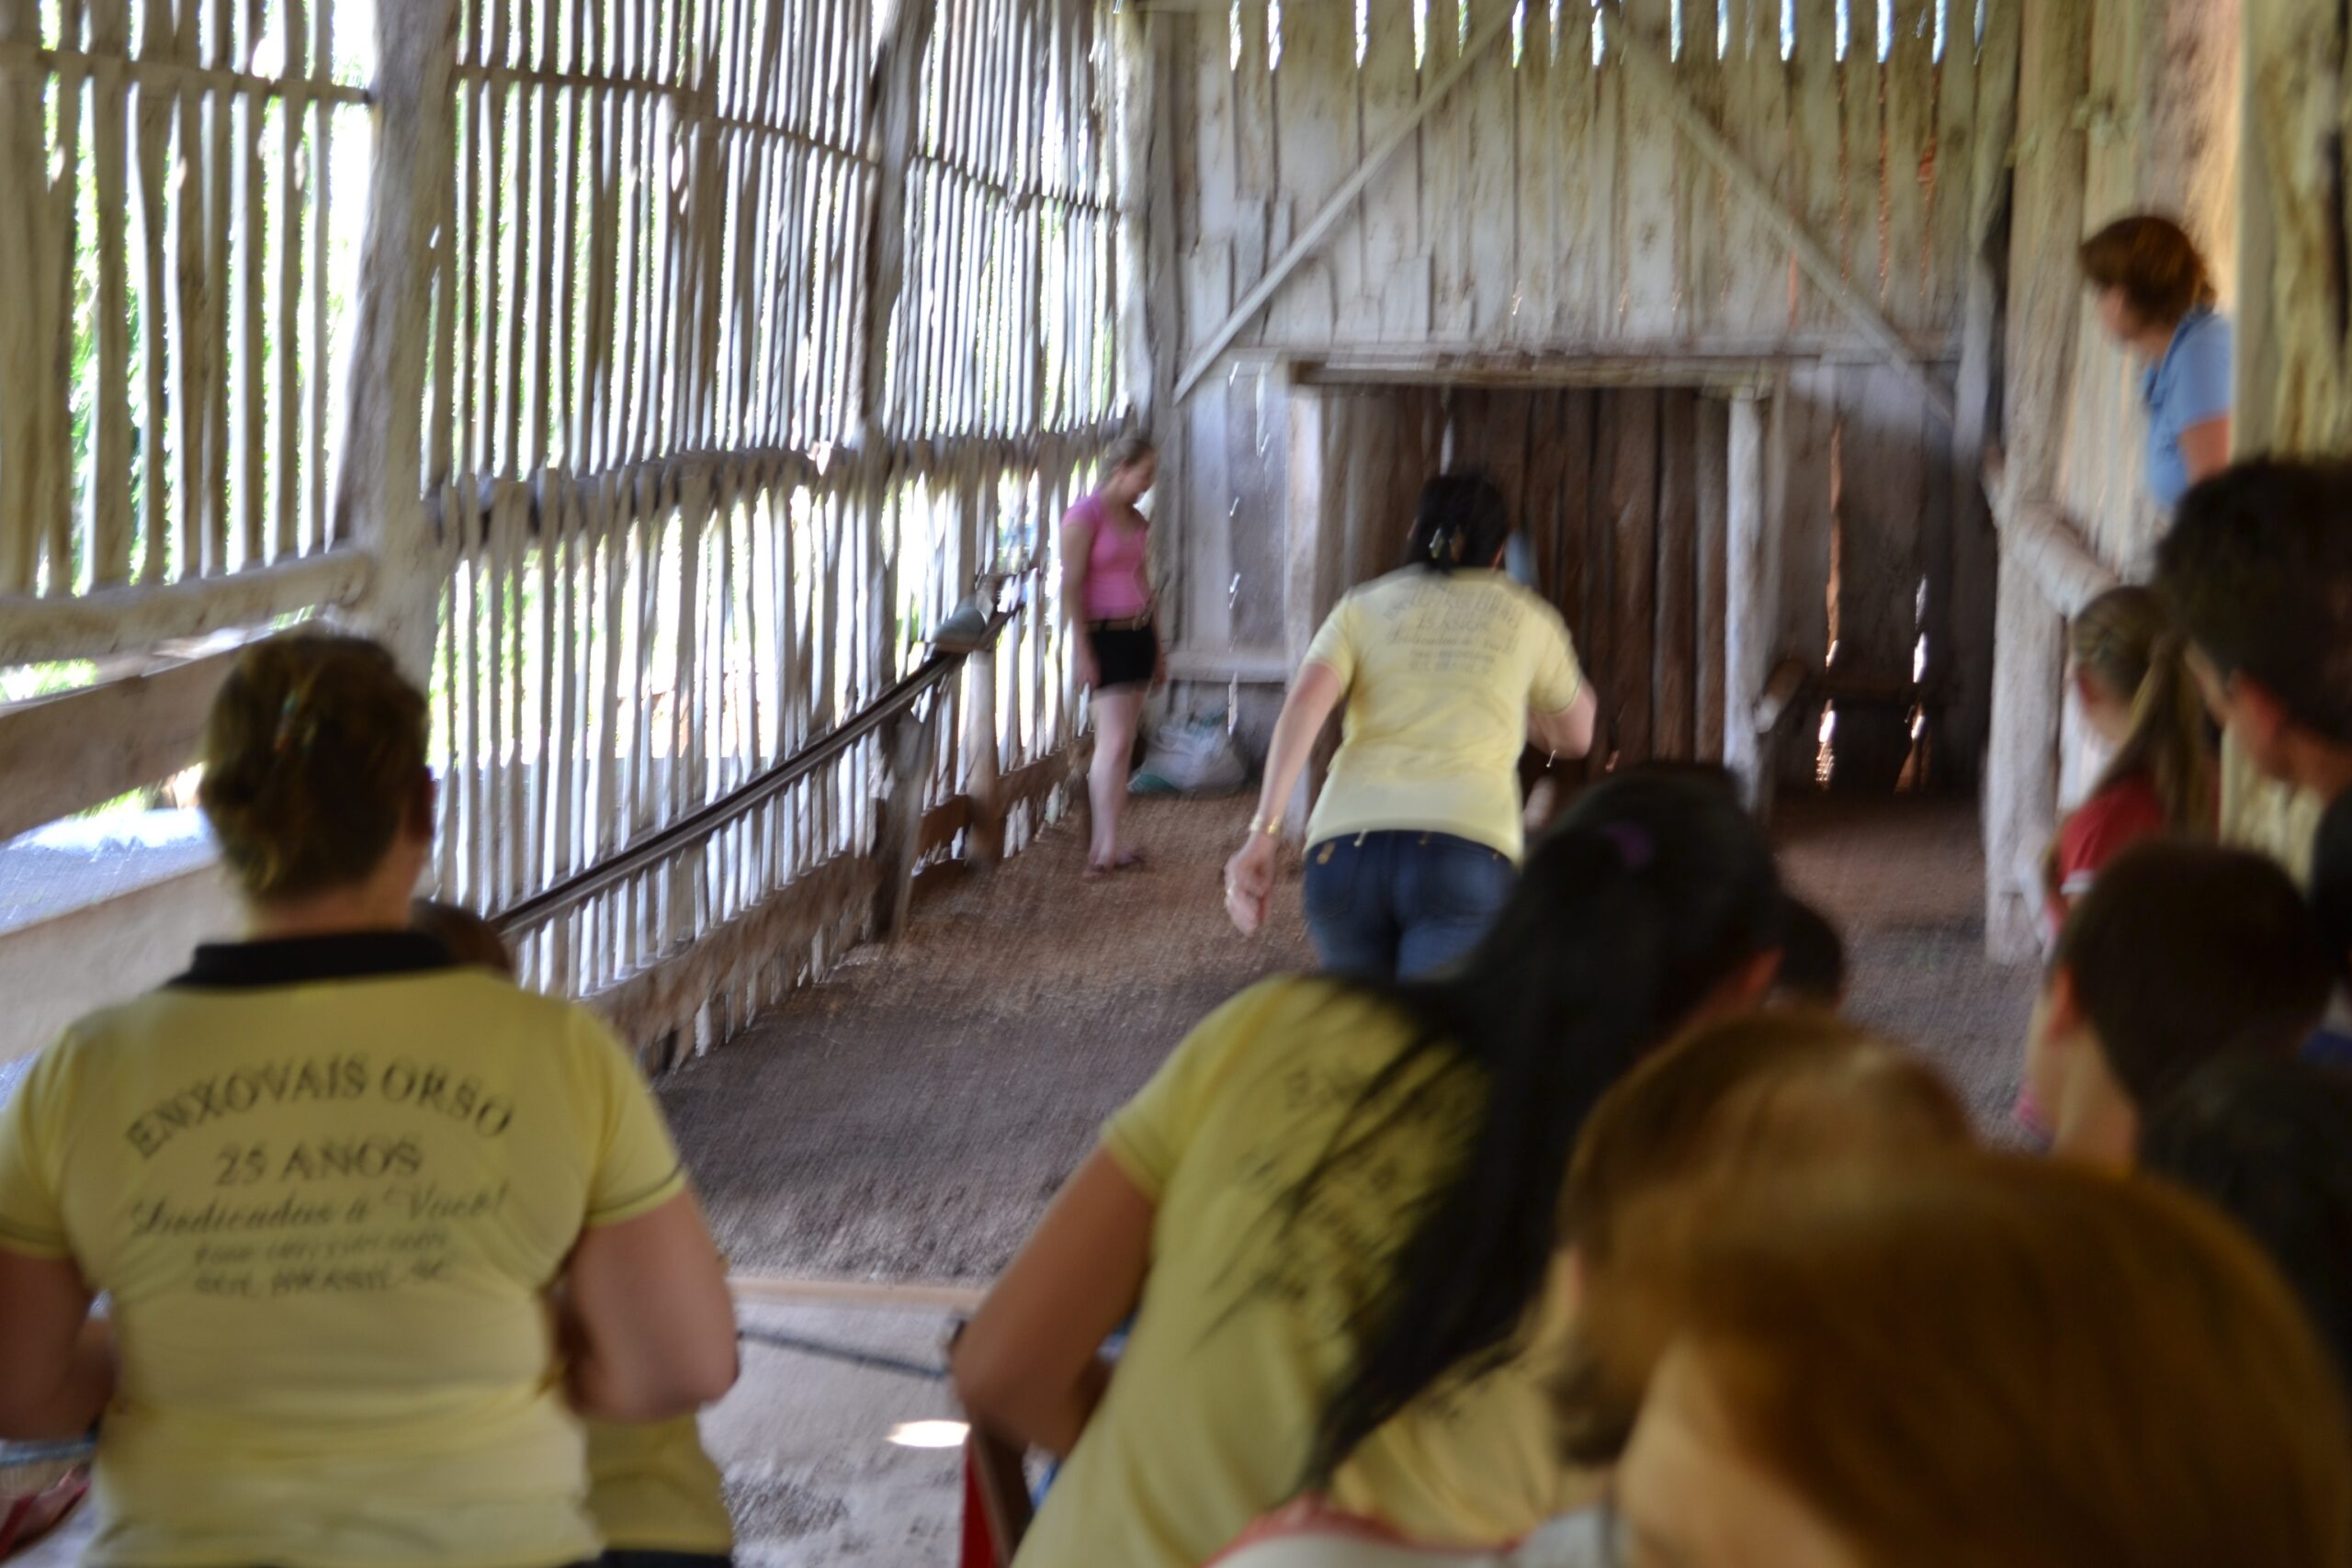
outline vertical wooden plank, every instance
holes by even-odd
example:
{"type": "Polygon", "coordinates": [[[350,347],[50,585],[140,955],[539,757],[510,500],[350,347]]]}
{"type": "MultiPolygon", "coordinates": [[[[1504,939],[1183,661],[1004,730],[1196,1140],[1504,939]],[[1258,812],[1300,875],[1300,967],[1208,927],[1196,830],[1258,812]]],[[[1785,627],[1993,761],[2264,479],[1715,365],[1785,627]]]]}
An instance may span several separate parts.
{"type": "Polygon", "coordinates": [[[1696,755],[1698,616],[1698,498],[1695,486],[1699,439],[1698,394],[1683,389],[1668,389],[1660,395],[1657,457],[1655,648],[1652,662],[1655,681],[1653,755],[1661,759],[1688,760],[1696,755]]]}
{"type": "Polygon", "coordinates": [[[1765,419],[1758,400],[1743,396],[1730,404],[1725,487],[1724,700],[1724,761],[1745,784],[1752,807],[1770,787],[1751,716],[1756,698],[1761,694],[1776,638],[1779,591],[1774,542],[1769,535],[1765,419]]]}
{"type": "MultiPolygon", "coordinates": [[[[265,452],[269,441],[264,400],[266,222],[264,194],[265,175],[261,149],[264,100],[257,89],[238,93],[229,105],[237,152],[231,180],[236,211],[235,264],[227,276],[233,286],[234,319],[231,328],[237,382],[237,405],[232,423],[236,460],[238,558],[243,565],[258,564],[267,552],[265,452]]],[[[249,71],[262,20],[262,0],[242,0],[235,61],[240,70],[249,71]]]]}
{"type": "Polygon", "coordinates": [[[1936,107],[1931,157],[1923,171],[1922,195],[1926,209],[1927,320],[1938,323],[1960,321],[1964,309],[1973,250],[1971,206],[1971,173],[1977,158],[1977,53],[1974,46],[1973,7],[1954,6],[1948,10],[1945,51],[1934,67],[1936,107]]]}
{"type": "MultiPolygon", "coordinates": [[[[1834,372],[1823,367],[1791,369],[1781,394],[1772,400],[1766,546],[1778,568],[1779,629],[1771,644],[1780,657],[1801,657],[1815,670],[1826,666],[1828,647],[1826,596],[1830,579],[1831,457],[1837,423],[1834,372]]],[[[1732,701],[1753,700],[1758,692],[1732,701]]]]}
{"type": "Polygon", "coordinates": [[[1615,609],[1611,570],[1614,548],[1614,515],[1609,502],[1613,448],[1623,391],[1581,389],[1582,410],[1571,409],[1572,420],[1579,411],[1586,421],[1588,461],[1583,472],[1586,486],[1582,496],[1567,495],[1568,503],[1577,508],[1577,535],[1562,557],[1573,569],[1563,576],[1575,581],[1579,607],[1566,612],[1572,626],[1581,628],[1585,667],[1598,697],[1591,768],[1596,773],[1608,767],[1617,744],[1617,698],[1615,677],[1615,609]]]}
{"type": "MultiPolygon", "coordinates": [[[[1416,138],[1401,149],[1387,172],[1369,186],[1363,197],[1363,333],[1386,341],[1416,341],[1426,329],[1430,310],[1429,275],[1420,222],[1424,138],[1416,138]]],[[[1415,0],[1370,0],[1365,58],[1358,77],[1360,123],[1354,146],[1358,157],[1410,112],[1418,96],[1411,10],[1415,0]]]]}
{"type": "MultiPolygon", "coordinates": [[[[1473,182],[1469,96],[1477,83],[1475,73],[1425,118],[1419,133],[1422,163],[1420,232],[1430,261],[1430,311],[1427,332],[1436,339],[1459,343],[1469,338],[1475,319],[1472,248],[1475,221],[1464,221],[1463,204],[1473,182]]],[[[1501,5],[1507,0],[1428,0],[1426,52],[1419,79],[1425,86],[1453,66],[1459,59],[1461,39],[1468,35],[1462,7],[1472,4],[1501,5]]]]}
{"type": "MultiPolygon", "coordinates": [[[[1469,209],[1449,224],[1465,242],[1464,288],[1467,305],[1466,333],[1480,343],[1498,343],[1512,333],[1518,303],[1516,252],[1519,183],[1516,107],[1519,73],[1513,63],[1511,40],[1507,38],[1487,50],[1454,93],[1463,97],[1466,185],[1456,188],[1455,202],[1466,195],[1469,209]]],[[[1472,12],[1473,30],[1489,21],[1497,9],[1515,6],[1521,0],[1463,0],[1472,12]]]]}
{"type": "MultiPolygon", "coordinates": [[[[46,378],[40,373],[49,346],[40,280],[45,268],[44,232],[49,210],[42,74],[33,70],[13,67],[0,73],[0,202],[17,218],[0,229],[0,276],[9,281],[0,297],[0,452],[28,455],[37,451],[46,378]]],[[[0,592],[25,592],[35,587],[43,536],[37,463],[21,458],[0,465],[0,592]]],[[[0,44],[22,50],[39,47],[40,16],[33,0],[0,2],[0,44]]]]}
{"type": "MultiPolygon", "coordinates": [[[[1352,5],[1343,1],[1291,5],[1283,10],[1283,53],[1279,70],[1270,73],[1279,145],[1280,198],[1288,203],[1295,222],[1306,222],[1353,169],[1348,154],[1357,139],[1352,5]]],[[[1355,299],[1360,287],[1353,271],[1358,249],[1336,231],[1323,248],[1296,271],[1270,304],[1269,338],[1285,343],[1319,345],[1332,340],[1341,301],[1355,299]]]]}
{"type": "MultiPolygon", "coordinates": [[[[1512,131],[1515,162],[1514,229],[1512,239],[1512,298],[1509,337],[1521,344],[1540,343],[1551,333],[1559,256],[1555,243],[1555,200],[1565,176],[1551,133],[1557,121],[1556,96],[1563,90],[1582,85],[1576,79],[1577,62],[1555,64],[1549,7],[1544,0],[1523,0],[1523,51],[1513,77],[1516,88],[1512,131]]],[[[1531,416],[1538,421],[1557,411],[1549,403],[1531,416]]]]}
{"type": "Polygon", "coordinates": [[[1560,575],[1559,535],[1562,480],[1566,460],[1560,430],[1564,393],[1547,389],[1528,394],[1527,467],[1521,525],[1534,561],[1538,592],[1549,597],[1556,592],[1560,575]]]}
{"type": "MultiPolygon", "coordinates": [[[[1792,205],[1786,73],[1780,59],[1778,0],[1734,0],[1733,28],[1721,66],[1721,127],[1728,141],[1770,184],[1776,201],[1792,205]]],[[[1770,234],[1747,202],[1736,198],[1720,173],[1704,194],[1704,208],[1716,231],[1715,254],[1722,288],[1712,308],[1724,333],[1769,341],[1785,335],[1790,310],[1790,265],[1786,248],[1770,234]]]]}
{"type": "MultiPolygon", "coordinates": [[[[204,492],[208,524],[204,540],[208,570],[224,570],[230,568],[231,375],[229,328],[236,282],[231,272],[231,231],[236,221],[235,185],[241,163],[235,160],[234,121],[240,96],[218,86],[205,95],[207,140],[198,170],[206,178],[204,251],[206,284],[198,312],[209,371],[206,383],[204,492]]],[[[215,68],[232,65],[232,0],[214,0],[206,9],[204,60],[215,68]]]]}
{"type": "MultiPolygon", "coordinates": [[[[1844,255],[1846,189],[1843,162],[1844,121],[1839,95],[1842,72],[1835,57],[1836,0],[1796,0],[1793,55],[1785,67],[1790,107],[1790,190],[1810,230],[1830,251],[1844,255]]],[[[1843,321],[1817,289],[1793,283],[1792,327],[1811,331],[1843,331],[1843,321]]]]}
{"type": "MultiPolygon", "coordinates": [[[[279,141],[275,199],[278,221],[274,244],[278,271],[271,405],[275,433],[271,468],[276,488],[272,555],[289,555],[300,549],[305,472],[319,460],[315,456],[305,461],[301,441],[304,389],[300,375],[303,315],[304,184],[303,151],[310,105],[300,86],[290,85],[277,110],[279,141]]],[[[286,69],[290,84],[298,84],[309,73],[309,27],[304,0],[284,0],[280,28],[286,50],[286,69]]],[[[325,358],[324,344],[311,349],[314,361],[325,358]]]]}
{"type": "MultiPolygon", "coordinates": [[[[1621,179],[1617,182],[1612,286],[1618,296],[1617,332],[1636,342],[1659,343],[1675,333],[1677,273],[1674,251],[1677,172],[1682,144],[1658,99],[1627,78],[1614,55],[1605,60],[1602,72],[1615,83],[1613,97],[1619,115],[1621,179]]],[[[1624,7],[1624,26],[1657,39],[1666,38],[1668,0],[1634,0],[1624,7]]]]}
{"type": "Polygon", "coordinates": [[[1934,55],[1934,0],[1892,0],[1894,28],[1887,60],[1881,69],[1881,136],[1884,152],[1882,208],[1886,273],[1882,306],[1898,327],[1914,331],[1950,323],[1928,315],[1930,222],[1928,187],[1936,160],[1937,80],[1934,55]]]}
{"type": "Polygon", "coordinates": [[[1608,513],[1612,538],[1611,568],[1612,615],[1610,693],[1616,707],[1611,729],[1616,755],[1622,762],[1639,762],[1656,756],[1653,663],[1657,637],[1657,525],[1660,394],[1642,388],[1612,392],[1613,417],[1605,422],[1608,445],[1608,513]]]}
{"type": "MultiPolygon", "coordinates": [[[[92,431],[91,510],[92,581],[100,587],[128,582],[131,561],[132,415],[129,379],[130,354],[127,227],[129,105],[122,68],[103,62],[96,70],[93,90],[93,173],[96,196],[97,284],[94,310],[97,385],[90,413],[92,431]]],[[[128,51],[128,0],[91,0],[89,17],[93,52],[104,58],[128,51]]]]}
{"type": "Polygon", "coordinates": [[[1841,137],[1835,145],[1839,162],[1838,245],[1845,279],[1871,299],[1883,299],[1889,281],[1885,247],[1886,192],[1880,88],[1884,74],[1876,59],[1878,33],[1875,6],[1849,6],[1849,51],[1835,71],[1841,137]]]}
{"type": "MultiPolygon", "coordinates": [[[[336,107],[320,102],[313,106],[310,183],[311,265],[310,342],[314,355],[323,358],[331,355],[329,304],[334,216],[333,165],[336,107]]],[[[313,457],[308,467],[308,547],[323,547],[329,533],[328,468],[322,457],[331,438],[327,392],[333,377],[314,359],[308,375],[310,443],[313,457]]],[[[452,313],[454,298],[448,266],[455,225],[447,185],[436,182],[435,209],[439,238],[435,248],[440,280],[433,304],[433,316],[444,321],[452,313]]],[[[316,32],[313,68],[323,73],[334,70],[337,61],[334,0],[313,0],[312,12],[316,32]]],[[[447,402],[441,388],[448,374],[446,355],[435,375],[437,423],[446,425],[447,402]]],[[[436,484],[448,467],[445,461],[434,466],[429,477],[436,484]]],[[[436,434],[435,450],[447,458],[446,434],[436,434]]]]}
{"type": "MultiPolygon", "coordinates": [[[[1673,152],[1674,278],[1673,318],[1677,335],[1685,339],[1752,330],[1748,323],[1725,321],[1721,309],[1728,286],[1721,210],[1722,177],[1668,125],[1673,152]]],[[[1721,130],[1725,123],[1726,70],[1718,53],[1717,26],[1713,6],[1698,0],[1679,0],[1685,13],[1683,48],[1670,68],[1680,92],[1696,107],[1708,124],[1721,130]]]]}
{"type": "MultiPolygon", "coordinates": [[[[152,76],[136,84],[138,183],[141,267],[140,293],[141,441],[140,446],[140,580],[160,581],[166,571],[173,518],[166,505],[172,491],[164,435],[174,424],[166,348],[171,295],[164,255],[173,220],[165,203],[165,175],[172,125],[172,96],[152,76]]],[[[142,0],[141,37],[159,41],[168,37],[172,27],[169,0],[142,0]]]]}
{"type": "Polygon", "coordinates": [[[1706,397],[1697,406],[1697,447],[1692,472],[1696,506],[1696,591],[1698,626],[1694,682],[1697,756],[1702,761],[1724,761],[1725,685],[1727,649],[1727,552],[1730,403],[1721,398],[1706,397]]]}

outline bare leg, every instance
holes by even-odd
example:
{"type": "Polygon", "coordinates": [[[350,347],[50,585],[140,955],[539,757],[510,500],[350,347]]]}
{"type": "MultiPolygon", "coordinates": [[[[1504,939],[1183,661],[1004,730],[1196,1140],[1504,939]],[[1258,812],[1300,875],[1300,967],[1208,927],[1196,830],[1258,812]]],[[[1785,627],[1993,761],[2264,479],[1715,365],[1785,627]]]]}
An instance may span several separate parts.
{"type": "Polygon", "coordinates": [[[1115,865],[1119,857],[1118,827],[1126,793],[1131,755],[1145,693],[1140,685],[1096,691],[1091,697],[1095,731],[1095,746],[1090,772],[1092,833],[1088,863],[1094,868],[1109,869],[1115,865]]]}

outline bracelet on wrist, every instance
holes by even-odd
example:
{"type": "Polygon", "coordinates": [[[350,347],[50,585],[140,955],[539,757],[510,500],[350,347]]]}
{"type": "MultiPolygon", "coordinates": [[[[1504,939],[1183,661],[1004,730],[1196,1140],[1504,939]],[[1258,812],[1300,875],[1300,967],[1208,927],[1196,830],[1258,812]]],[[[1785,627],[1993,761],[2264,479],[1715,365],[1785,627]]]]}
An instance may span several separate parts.
{"type": "Polygon", "coordinates": [[[1253,838],[1261,834],[1272,838],[1279,838],[1282,829],[1279,817],[1270,820],[1261,815],[1253,815],[1249,823],[1248,835],[1253,838]]]}

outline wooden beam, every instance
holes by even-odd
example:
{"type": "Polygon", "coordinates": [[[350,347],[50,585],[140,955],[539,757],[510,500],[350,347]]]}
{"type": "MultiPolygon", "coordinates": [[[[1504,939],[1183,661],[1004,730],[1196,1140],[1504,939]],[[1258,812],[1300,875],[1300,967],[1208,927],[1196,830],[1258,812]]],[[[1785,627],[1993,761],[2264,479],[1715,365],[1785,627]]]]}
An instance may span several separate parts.
{"type": "MultiPolygon", "coordinates": [[[[2076,255],[2085,220],[2087,138],[2075,123],[2075,109],[2090,79],[2092,28],[2088,7],[2052,6],[2028,9],[2022,20],[2007,311],[2006,498],[2058,494],[2066,444],[2082,291],[2076,255]]],[[[1994,687],[1983,798],[1986,874],[1986,946],[1996,960],[2022,961],[2037,954],[2041,901],[2032,869],[2058,825],[2058,746],[2064,710],[2064,623],[2033,572],[2004,536],[1998,567],[1995,609],[1994,687]]],[[[1996,503],[1996,517],[2013,509],[1996,503]]]]}
{"type": "Polygon", "coordinates": [[[917,150],[922,60],[933,34],[935,8],[931,0],[902,0],[884,38],[878,42],[867,88],[867,122],[872,128],[878,175],[867,184],[865,298],[865,372],[858,406],[859,429],[878,431],[885,423],[885,381],[893,314],[901,291],[908,235],[904,218],[907,170],[917,150]]]}
{"type": "Polygon", "coordinates": [[[1181,405],[1249,323],[1336,227],[1372,180],[1489,49],[1510,33],[1515,13],[1511,7],[1498,6],[1453,63],[1424,91],[1411,111],[1367,151],[1354,171],[1345,179],[1258,283],[1213,332],[1177,384],[1173,401],[1181,405]]]}
{"type": "Polygon", "coordinates": [[[348,605],[361,598],[370,580],[372,561],[362,550],[336,549],[221,576],[189,579],[169,583],[103,589],[76,596],[0,595],[0,666],[107,658],[231,628],[257,626],[311,609],[348,605]]]}
{"type": "Polygon", "coordinates": [[[977,1308],[987,1287],[936,1281],[887,1281],[735,1272],[729,1275],[729,1289],[739,1303],[757,1305],[873,1307],[967,1313],[977,1308]]]}
{"type": "Polygon", "coordinates": [[[436,249],[455,243],[451,199],[455,139],[455,96],[451,84],[458,19],[456,0],[405,0],[378,11],[374,149],[349,365],[345,441],[334,505],[334,536],[368,547],[378,567],[354,615],[359,627],[386,643],[411,679],[428,682],[446,570],[424,509],[424,403],[436,249]]]}
{"type": "Polygon", "coordinates": [[[1684,138],[1718,170],[1767,226],[1788,245],[1799,267],[1850,319],[1889,366],[1904,377],[1948,424],[1954,417],[1953,393],[1919,367],[1900,332],[1867,297],[1846,281],[1838,263],[1804,222],[1775,199],[1769,185],[1724,138],[1708,115],[1693,102],[1651,41],[1631,28],[1620,28],[1615,34],[1621,56],[1645,80],[1645,90],[1656,95],[1684,138]]]}
{"type": "Polygon", "coordinates": [[[2096,555],[2072,521],[2052,502],[2039,498],[2013,502],[2004,509],[1993,496],[2003,559],[2021,569],[2037,586],[2052,610],[2071,620],[2093,599],[2120,584],[2120,577],[2096,555]]]}
{"type": "Polygon", "coordinates": [[[1778,574],[1765,537],[1766,511],[1762,404],[1755,398],[1742,398],[1730,404],[1726,467],[1724,697],[1724,762],[1742,781],[1751,807],[1762,802],[1766,751],[1753,725],[1737,722],[1763,690],[1779,610],[1778,574]]]}
{"type": "Polygon", "coordinates": [[[0,708],[0,755],[15,761],[0,776],[0,841],[161,781],[195,761],[212,697],[243,649],[242,645],[89,687],[0,708]]]}

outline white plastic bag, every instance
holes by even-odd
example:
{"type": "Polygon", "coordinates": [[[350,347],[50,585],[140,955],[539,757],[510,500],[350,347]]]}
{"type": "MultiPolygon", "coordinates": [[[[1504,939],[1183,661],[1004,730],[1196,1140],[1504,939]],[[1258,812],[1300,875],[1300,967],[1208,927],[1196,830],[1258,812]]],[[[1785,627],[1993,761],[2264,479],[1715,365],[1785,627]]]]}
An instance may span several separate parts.
{"type": "Polygon", "coordinates": [[[1203,717],[1171,722],[1155,730],[1144,763],[1130,778],[1130,793],[1145,795],[1215,795],[1232,793],[1247,784],[1249,767],[1227,733],[1222,711],[1203,717]]]}

